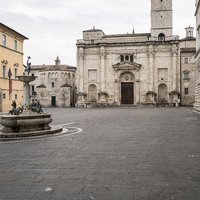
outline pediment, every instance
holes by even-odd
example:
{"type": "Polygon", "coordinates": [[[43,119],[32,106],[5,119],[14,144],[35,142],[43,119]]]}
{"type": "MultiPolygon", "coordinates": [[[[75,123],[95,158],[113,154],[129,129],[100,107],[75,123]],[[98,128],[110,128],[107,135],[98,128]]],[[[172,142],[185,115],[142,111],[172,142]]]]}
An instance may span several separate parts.
{"type": "Polygon", "coordinates": [[[140,70],[141,66],[142,65],[134,62],[126,61],[122,61],[124,62],[120,62],[113,65],[113,68],[117,70],[140,70]]]}

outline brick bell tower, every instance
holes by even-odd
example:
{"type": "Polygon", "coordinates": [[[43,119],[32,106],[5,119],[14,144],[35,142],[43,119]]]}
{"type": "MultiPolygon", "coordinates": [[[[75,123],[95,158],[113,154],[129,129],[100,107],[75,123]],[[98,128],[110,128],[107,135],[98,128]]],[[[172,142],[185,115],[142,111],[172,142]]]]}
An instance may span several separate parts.
{"type": "Polygon", "coordinates": [[[172,0],[151,0],[151,37],[164,37],[162,38],[168,37],[173,35],[173,21],[172,17],[173,13],[172,8],[172,0]]]}

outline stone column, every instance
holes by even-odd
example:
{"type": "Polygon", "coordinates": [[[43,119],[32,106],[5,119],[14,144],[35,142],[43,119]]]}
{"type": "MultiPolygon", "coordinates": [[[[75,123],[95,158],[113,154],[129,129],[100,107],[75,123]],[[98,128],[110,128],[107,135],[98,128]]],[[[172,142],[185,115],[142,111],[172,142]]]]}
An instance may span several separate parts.
{"type": "Polygon", "coordinates": [[[119,100],[119,89],[118,88],[120,83],[118,79],[118,72],[119,71],[115,70],[115,74],[114,87],[115,85],[114,90],[114,101],[119,104],[120,103],[119,100]]]}
{"type": "Polygon", "coordinates": [[[84,52],[83,48],[79,48],[78,53],[78,67],[77,65],[79,72],[78,71],[79,76],[79,92],[84,92],[84,52]]]}
{"type": "Polygon", "coordinates": [[[172,49],[172,91],[177,91],[177,57],[178,53],[177,48],[175,44],[173,44],[172,49]]]}
{"type": "Polygon", "coordinates": [[[154,91],[154,58],[155,54],[154,50],[153,45],[149,45],[149,91],[154,91]]]}
{"type": "Polygon", "coordinates": [[[30,86],[29,82],[24,82],[23,91],[24,98],[23,99],[23,104],[25,108],[26,111],[29,107],[30,105],[30,86]]]}
{"type": "Polygon", "coordinates": [[[106,91],[105,86],[105,54],[106,56],[105,52],[105,48],[103,45],[100,49],[100,80],[101,88],[101,92],[105,92],[106,91]]]}
{"type": "Polygon", "coordinates": [[[140,103],[140,71],[138,68],[135,73],[135,76],[136,74],[134,85],[135,83],[135,90],[134,94],[135,96],[134,100],[134,104],[140,103]]]}

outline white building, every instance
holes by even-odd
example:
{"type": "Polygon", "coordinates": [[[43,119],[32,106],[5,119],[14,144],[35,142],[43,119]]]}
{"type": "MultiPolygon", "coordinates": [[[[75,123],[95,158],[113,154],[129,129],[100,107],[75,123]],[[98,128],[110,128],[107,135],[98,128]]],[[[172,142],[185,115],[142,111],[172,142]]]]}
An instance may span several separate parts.
{"type": "Polygon", "coordinates": [[[78,100],[77,105],[80,106],[90,103],[95,102],[99,104],[115,104],[119,105],[124,104],[145,104],[174,103],[178,100],[180,92],[180,42],[179,37],[173,35],[172,12],[172,0],[151,0],[151,33],[137,33],[127,34],[107,35],[101,30],[94,28],[90,30],[83,31],[83,39],[77,41],[77,73],[78,80],[77,84],[78,90],[78,100]]]}
{"type": "Polygon", "coordinates": [[[31,68],[31,74],[37,76],[37,79],[33,82],[31,82],[31,87],[32,99],[37,99],[40,103],[42,106],[49,107],[51,106],[66,107],[74,106],[76,101],[76,67],[71,66],[67,65],[61,65],[58,57],[55,61],[55,65],[32,65],[31,68]]]}

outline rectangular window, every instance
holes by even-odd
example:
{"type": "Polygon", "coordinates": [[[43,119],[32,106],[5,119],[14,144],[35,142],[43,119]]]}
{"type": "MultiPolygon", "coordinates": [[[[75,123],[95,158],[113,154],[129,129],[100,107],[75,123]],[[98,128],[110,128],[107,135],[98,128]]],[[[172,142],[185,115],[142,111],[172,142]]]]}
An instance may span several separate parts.
{"type": "Polygon", "coordinates": [[[33,92],[34,90],[35,92],[35,88],[33,84],[31,87],[33,92]]]}
{"type": "Polygon", "coordinates": [[[184,94],[187,95],[189,94],[188,88],[185,88],[184,90],[184,94]]]}
{"type": "Polygon", "coordinates": [[[3,35],[2,41],[2,45],[6,47],[6,35],[3,35]]]}
{"type": "Polygon", "coordinates": [[[4,92],[3,97],[3,99],[6,99],[6,94],[4,92]]]}
{"type": "Polygon", "coordinates": [[[16,80],[17,73],[17,69],[15,67],[14,74],[16,80]]]}
{"type": "Polygon", "coordinates": [[[15,94],[15,99],[17,99],[17,94],[15,94]]]}
{"type": "Polygon", "coordinates": [[[189,77],[189,73],[184,73],[184,79],[188,79],[189,77]]]}
{"type": "Polygon", "coordinates": [[[185,57],[187,58],[184,58],[184,63],[187,64],[189,63],[189,58],[185,57]]]}
{"type": "Polygon", "coordinates": [[[17,51],[17,40],[14,40],[14,50],[17,51]]]}
{"type": "Polygon", "coordinates": [[[3,66],[2,69],[2,77],[5,78],[6,78],[6,66],[3,66]]]}

